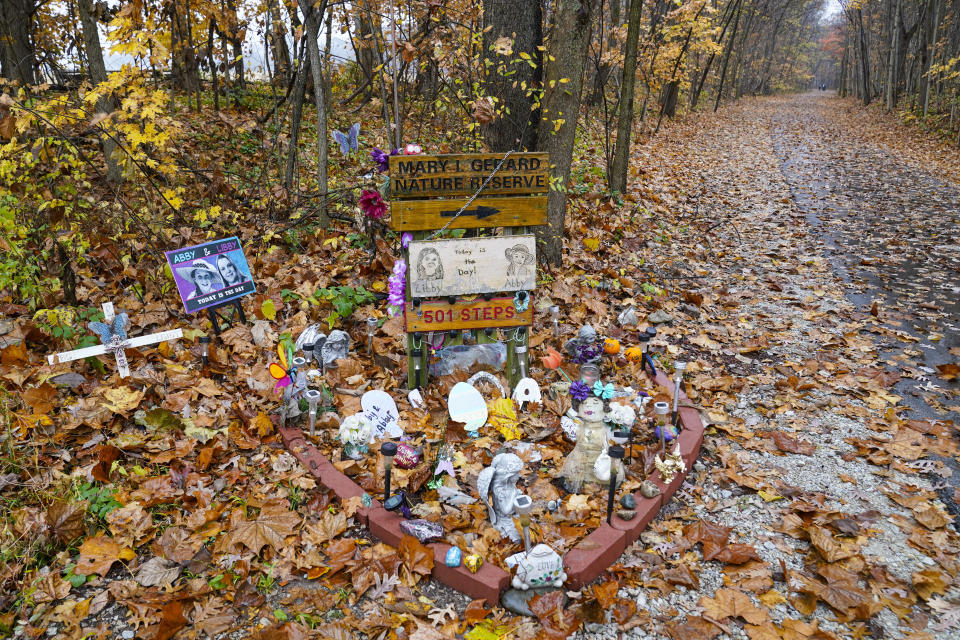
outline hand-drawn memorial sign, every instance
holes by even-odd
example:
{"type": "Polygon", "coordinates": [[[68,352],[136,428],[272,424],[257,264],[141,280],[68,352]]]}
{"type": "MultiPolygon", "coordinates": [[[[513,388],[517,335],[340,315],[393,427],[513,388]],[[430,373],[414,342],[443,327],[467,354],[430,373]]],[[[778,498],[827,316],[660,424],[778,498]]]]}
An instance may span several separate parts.
{"type": "Polygon", "coordinates": [[[192,313],[209,307],[219,307],[255,292],[255,285],[240,243],[237,236],[225,239],[166,252],[165,253],[186,311],[192,313]]]}
{"type": "Polygon", "coordinates": [[[546,222],[547,198],[545,194],[549,188],[549,164],[548,153],[511,153],[505,160],[502,154],[465,154],[394,156],[390,158],[391,192],[391,226],[398,230],[423,230],[440,228],[447,224],[483,185],[482,191],[459,216],[451,228],[465,228],[540,225],[546,222]]]}
{"type": "Polygon", "coordinates": [[[418,306],[408,305],[405,309],[406,332],[431,331],[443,331],[458,329],[500,328],[532,325],[532,309],[530,305],[523,311],[517,311],[513,297],[495,297],[488,300],[479,297],[473,300],[458,300],[452,305],[445,300],[422,301],[418,306]]]}
{"type": "Polygon", "coordinates": [[[414,298],[440,297],[480,293],[490,293],[534,289],[536,281],[536,265],[535,238],[532,234],[511,236],[463,239],[454,239],[414,242],[409,245],[410,267],[409,275],[410,295],[414,298]]]}

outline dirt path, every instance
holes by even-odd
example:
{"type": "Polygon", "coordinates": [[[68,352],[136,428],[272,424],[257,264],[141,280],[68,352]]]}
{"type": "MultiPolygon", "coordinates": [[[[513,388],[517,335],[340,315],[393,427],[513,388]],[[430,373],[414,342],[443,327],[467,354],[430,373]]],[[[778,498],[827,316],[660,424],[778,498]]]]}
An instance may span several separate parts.
{"type": "MultiPolygon", "coordinates": [[[[952,502],[957,439],[950,418],[956,418],[957,382],[938,377],[936,365],[957,362],[960,325],[957,228],[960,187],[945,177],[956,157],[832,96],[811,95],[744,101],[717,114],[689,118],[640,150],[645,194],[670,194],[656,206],[671,237],[657,273],[676,292],[704,296],[700,308],[673,306],[677,321],[665,341],[680,348],[676,358],[695,361],[688,385],[717,434],[706,438],[702,457],[680,496],[620,562],[639,571],[648,585],[667,573],[646,551],[656,550],[670,569],[691,565],[696,584],[667,580],[677,589],[622,588],[652,620],[626,632],[624,638],[704,637],[711,620],[721,621],[721,638],[838,637],[911,638],[960,638],[960,590],[953,586],[960,540],[938,496],[952,502]],[[761,560],[741,565],[702,560],[702,554],[691,555],[683,527],[697,518],[733,528],[735,540],[755,548],[761,560]],[[729,590],[747,594],[756,610],[738,614],[729,590]],[[835,636],[817,636],[816,626],[835,636]]],[[[624,627],[588,624],[581,637],[615,637],[624,627]]]]}

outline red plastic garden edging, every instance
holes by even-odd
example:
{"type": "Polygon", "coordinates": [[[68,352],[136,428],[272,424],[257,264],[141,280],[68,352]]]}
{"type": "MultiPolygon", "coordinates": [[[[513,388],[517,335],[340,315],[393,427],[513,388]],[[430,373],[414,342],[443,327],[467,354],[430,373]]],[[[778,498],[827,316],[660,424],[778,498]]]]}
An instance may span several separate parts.
{"type": "MultiPolygon", "coordinates": [[[[682,426],[678,442],[687,470],[682,474],[677,474],[668,487],[660,482],[656,473],[650,478],[661,488],[661,494],[653,498],[646,498],[639,491],[635,492],[637,515],[627,522],[614,515],[612,524],[603,523],[564,555],[564,565],[568,577],[566,585],[575,589],[592,581],[617,559],[627,547],[633,543],[680,486],[696,460],[703,440],[704,427],[696,410],[687,407],[679,409],[679,420],[682,426]]],[[[498,603],[501,592],[509,586],[511,575],[493,564],[483,564],[476,573],[469,572],[464,566],[448,567],[444,561],[449,545],[445,543],[430,543],[435,560],[432,576],[445,584],[474,598],[484,598],[489,604],[498,603]]],[[[281,428],[279,432],[287,449],[309,470],[311,474],[343,500],[362,495],[366,492],[339,470],[303,437],[302,430],[298,428],[281,428]]],[[[401,517],[384,509],[381,503],[374,499],[370,507],[361,507],[356,514],[357,519],[369,528],[371,534],[396,548],[404,534],[400,529],[401,517]]],[[[673,392],[673,383],[662,372],[658,372],[655,381],[673,392]]],[[[682,393],[679,404],[689,403],[682,393]]]]}

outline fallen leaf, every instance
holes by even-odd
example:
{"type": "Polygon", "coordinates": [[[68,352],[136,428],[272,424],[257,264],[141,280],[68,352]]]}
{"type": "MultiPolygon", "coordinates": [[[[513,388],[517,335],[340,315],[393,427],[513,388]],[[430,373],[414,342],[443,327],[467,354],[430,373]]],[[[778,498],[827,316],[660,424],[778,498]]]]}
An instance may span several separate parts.
{"type": "Polygon", "coordinates": [[[100,535],[93,538],[88,538],[79,548],[80,554],[73,572],[79,575],[89,575],[94,574],[105,576],[115,562],[122,560],[129,561],[136,557],[135,551],[128,547],[122,547],[107,536],[100,535]]]}
{"type": "Polygon", "coordinates": [[[719,589],[713,598],[702,597],[699,603],[709,617],[720,620],[732,617],[739,617],[751,624],[759,625],[767,621],[768,615],[766,611],[754,605],[747,594],[737,590],[729,589],[719,589]]]}
{"type": "Polygon", "coordinates": [[[399,544],[397,549],[399,558],[403,564],[409,571],[426,576],[430,575],[434,566],[434,557],[432,549],[425,546],[418,540],[414,537],[409,535],[404,535],[399,544]]]}
{"type": "Polygon", "coordinates": [[[283,547],[285,537],[293,534],[296,528],[301,522],[301,517],[288,509],[283,501],[275,501],[265,505],[255,520],[242,520],[234,526],[233,530],[229,534],[231,544],[242,544],[257,555],[264,546],[269,546],[275,550],[283,547]]]}

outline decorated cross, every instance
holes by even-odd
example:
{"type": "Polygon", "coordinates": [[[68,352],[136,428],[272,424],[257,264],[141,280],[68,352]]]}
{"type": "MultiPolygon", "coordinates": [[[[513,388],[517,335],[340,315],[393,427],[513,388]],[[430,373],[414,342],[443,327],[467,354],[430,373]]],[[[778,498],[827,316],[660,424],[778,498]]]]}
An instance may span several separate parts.
{"type": "Polygon", "coordinates": [[[47,356],[49,364],[62,363],[105,354],[112,352],[117,362],[119,376],[123,378],[129,376],[128,362],[125,353],[125,349],[138,347],[176,339],[184,337],[181,329],[170,330],[132,338],[127,337],[126,326],[128,319],[127,314],[115,315],[113,303],[104,303],[102,307],[104,315],[104,322],[93,322],[88,326],[99,335],[102,345],[89,347],[47,356]]]}

